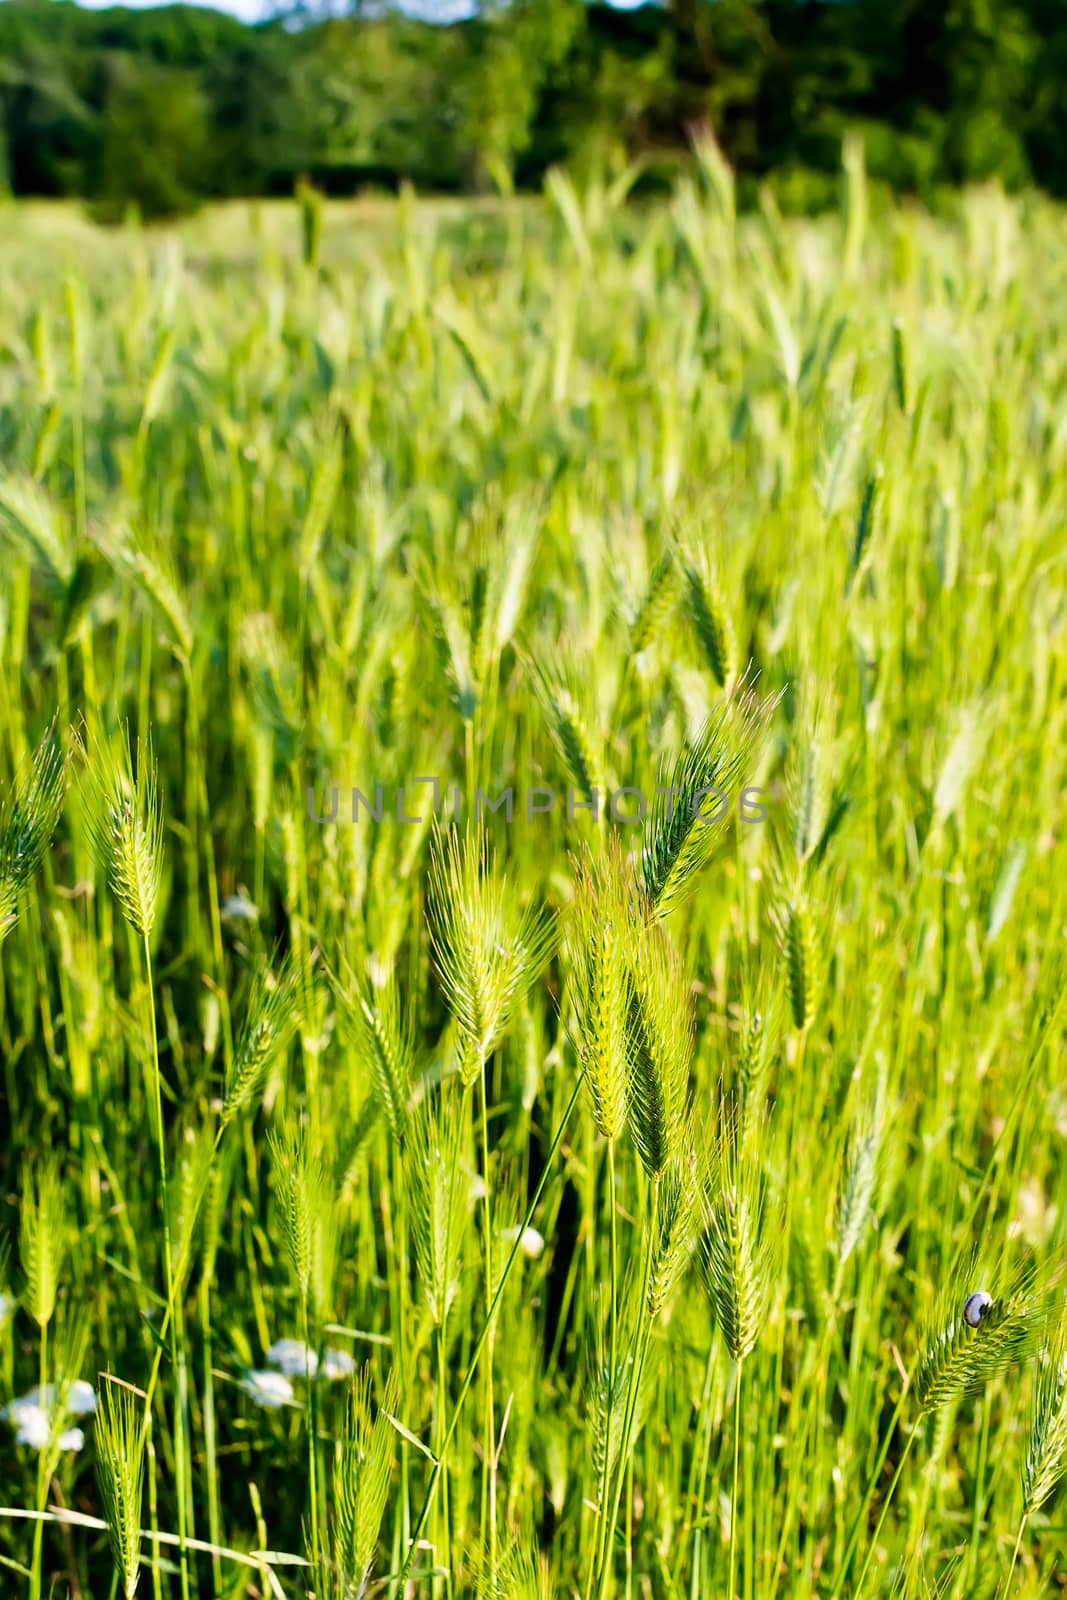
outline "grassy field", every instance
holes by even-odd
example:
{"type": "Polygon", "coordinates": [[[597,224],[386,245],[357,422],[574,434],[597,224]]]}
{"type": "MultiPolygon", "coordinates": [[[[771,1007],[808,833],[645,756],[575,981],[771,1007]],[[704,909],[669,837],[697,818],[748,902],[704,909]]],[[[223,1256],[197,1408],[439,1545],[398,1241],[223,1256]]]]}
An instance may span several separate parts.
{"type": "Polygon", "coordinates": [[[0,1034],[6,1118],[0,1138],[0,1592],[39,1596],[662,1600],[1048,1596],[1067,1587],[1065,1313],[1067,951],[1067,215],[1040,199],[969,193],[949,221],[903,207],[869,220],[862,163],[848,150],[839,216],[735,215],[730,175],[708,149],[668,202],[628,207],[623,181],[483,209],[417,203],[231,208],[169,231],[101,233],[68,212],[10,210],[0,255],[0,1034]]]}

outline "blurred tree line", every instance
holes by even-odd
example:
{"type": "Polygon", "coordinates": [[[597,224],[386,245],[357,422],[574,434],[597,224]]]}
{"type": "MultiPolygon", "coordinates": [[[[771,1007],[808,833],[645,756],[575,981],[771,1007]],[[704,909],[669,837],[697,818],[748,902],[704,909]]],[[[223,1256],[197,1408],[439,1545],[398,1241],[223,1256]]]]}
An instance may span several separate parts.
{"type": "Polygon", "coordinates": [[[0,0],[0,187],[17,195],[84,196],[103,215],[119,215],[132,203],[147,217],[179,211],[210,197],[288,194],[303,179],[332,194],[412,180],[419,188],[452,191],[536,184],[549,165],[609,153],[678,159],[694,126],[709,124],[744,183],[789,174],[815,199],[839,168],[842,130],[862,127],[870,172],[898,189],[927,194],[941,186],[998,176],[1012,188],[1032,181],[1058,194],[1067,191],[1067,11],[1064,0],[676,0],[626,11],[583,0],[490,0],[469,20],[438,26],[391,10],[322,16],[303,8],[256,27],[195,6],[87,11],[67,0],[0,0]]]}

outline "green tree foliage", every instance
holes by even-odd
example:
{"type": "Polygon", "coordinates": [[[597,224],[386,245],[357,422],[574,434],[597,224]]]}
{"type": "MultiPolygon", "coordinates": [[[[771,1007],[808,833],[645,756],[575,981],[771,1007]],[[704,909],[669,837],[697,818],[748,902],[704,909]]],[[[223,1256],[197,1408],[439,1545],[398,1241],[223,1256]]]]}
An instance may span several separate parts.
{"type": "Polygon", "coordinates": [[[939,185],[998,178],[1013,188],[1034,181],[1057,193],[1067,192],[1067,105],[1060,89],[1067,69],[1067,13],[1057,0],[676,0],[626,11],[584,0],[483,0],[470,20],[439,27],[386,8],[324,17],[305,7],[254,28],[209,10],[177,4],[147,11],[83,11],[70,0],[5,0],[0,7],[0,182],[16,194],[81,195],[110,215],[133,203],[147,216],[177,212],[211,196],[290,193],[302,178],[333,194],[409,180],[427,189],[471,189],[539,182],[548,166],[608,147],[625,157],[682,151],[694,126],[709,125],[744,185],[778,170],[784,191],[812,197],[831,192],[845,126],[864,128],[870,174],[895,188],[928,194],[939,185]]]}
{"type": "Polygon", "coordinates": [[[186,69],[147,65],[120,57],[107,93],[93,191],[98,198],[97,212],[103,217],[118,215],[131,204],[148,218],[181,212],[194,206],[210,157],[210,110],[196,73],[186,69]]]}

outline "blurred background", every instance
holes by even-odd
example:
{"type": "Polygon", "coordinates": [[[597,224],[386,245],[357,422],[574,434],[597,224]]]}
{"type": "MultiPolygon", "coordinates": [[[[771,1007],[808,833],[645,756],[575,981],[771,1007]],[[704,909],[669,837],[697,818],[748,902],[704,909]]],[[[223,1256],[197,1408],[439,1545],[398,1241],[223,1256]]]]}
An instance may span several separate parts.
{"type": "Polygon", "coordinates": [[[872,180],[936,205],[961,183],[999,179],[1008,190],[1033,185],[1061,195],[1067,188],[1067,6],[1060,0],[681,0],[624,8],[578,0],[426,1],[403,8],[364,4],[272,10],[254,0],[232,0],[228,7],[85,8],[67,0],[0,0],[0,192],[19,197],[79,197],[102,221],[181,214],[215,198],[289,196],[303,181],[333,197],[394,190],[407,180],[423,192],[466,193],[538,187],[549,166],[640,162],[645,187],[669,185],[697,130],[709,126],[738,175],[741,204],[768,180],[783,210],[812,212],[836,201],[844,130],[860,129],[872,180]]]}

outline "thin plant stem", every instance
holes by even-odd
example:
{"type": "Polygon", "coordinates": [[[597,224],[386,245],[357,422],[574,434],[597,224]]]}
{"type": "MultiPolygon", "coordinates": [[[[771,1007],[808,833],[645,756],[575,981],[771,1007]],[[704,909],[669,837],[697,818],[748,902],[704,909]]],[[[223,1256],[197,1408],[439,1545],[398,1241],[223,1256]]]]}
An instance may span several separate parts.
{"type": "Polygon", "coordinates": [[[625,1600],[632,1600],[633,1572],[633,1519],[634,1497],[634,1457],[631,1451],[627,1464],[627,1487],[625,1521],[625,1561],[626,1565],[624,1589],[625,1600]]]}
{"type": "Polygon", "coordinates": [[[1021,1516],[1010,1565],[1003,1592],[1006,1597],[1009,1592],[1021,1547],[1028,1515],[1025,1509],[1021,1516]]]}
{"type": "MultiPolygon", "coordinates": [[[[149,1411],[149,1432],[146,1444],[148,1466],[149,1512],[150,1528],[153,1535],[159,1533],[158,1502],[157,1462],[154,1440],[151,1435],[149,1411]]],[[[154,1600],[162,1600],[162,1582],[158,1554],[153,1557],[151,1565],[154,1600]]]]}
{"type": "Polygon", "coordinates": [[[473,804],[475,773],[475,749],[473,721],[468,718],[464,723],[465,769],[467,789],[467,805],[473,804]]]}
{"type": "MultiPolygon", "coordinates": [[[[182,1420],[182,1436],[187,1442],[189,1438],[189,1393],[185,1322],[182,1300],[179,1295],[174,1306],[173,1321],[175,1344],[178,1358],[176,1371],[177,1389],[176,1407],[180,1411],[182,1420]]],[[[195,1498],[193,1488],[193,1474],[191,1452],[187,1449],[184,1456],[184,1467],[179,1476],[179,1493],[185,1504],[185,1531],[187,1540],[195,1534],[195,1498]]],[[[189,1581],[194,1600],[198,1592],[197,1572],[195,1563],[189,1567],[189,1581]]]]}
{"type": "Polygon", "coordinates": [[[482,1326],[472,1351],[466,1374],[460,1388],[450,1421],[433,1467],[420,1511],[413,1528],[407,1553],[397,1581],[402,1586],[410,1571],[414,1556],[434,1498],[438,1481],[447,1458],[447,1452],[475,1374],[482,1349],[488,1337],[493,1315],[505,1289],[510,1273],[521,1247],[522,1233],[531,1223],[571,1114],[580,1094],[584,1077],[584,1071],[578,1077],[552,1140],[541,1176],[509,1255],[493,1297],[489,1314],[482,1326]]]}
{"type": "Polygon", "coordinates": [[[739,1456],[741,1425],[741,1400],[743,1376],[743,1358],[736,1362],[737,1367],[735,1389],[733,1459],[730,1527],[728,1600],[734,1600],[735,1590],[738,1513],[739,1456]]]}
{"type": "MultiPolygon", "coordinates": [[[[177,1265],[173,1285],[168,1294],[158,1338],[155,1342],[155,1351],[146,1392],[145,1407],[145,1418],[142,1431],[142,1441],[146,1441],[150,1430],[151,1408],[161,1364],[163,1344],[172,1325],[178,1285],[183,1281],[188,1263],[197,1219],[208,1185],[204,1184],[198,1189],[194,1198],[185,1240],[177,1265]]],[[[212,1153],[212,1162],[218,1153],[224,1130],[220,1124],[216,1132],[212,1153]]]]}
{"type": "Polygon", "coordinates": [[[849,1541],[829,1600],[839,1600],[866,1515],[889,1450],[892,1438],[898,1423],[908,1388],[906,1384],[899,1398],[884,1434],[875,1466],[869,1479],[863,1501],[854,1521],[849,1541]]]}
{"type": "MultiPolygon", "coordinates": [[[[42,1546],[43,1522],[37,1521],[34,1528],[31,1574],[31,1600],[40,1600],[41,1588],[43,1550],[42,1546]]],[[[39,1371],[40,1403],[42,1410],[47,1410],[45,1403],[45,1389],[47,1378],[47,1320],[40,1327],[39,1371]]],[[[47,1450],[42,1450],[39,1457],[37,1479],[37,1510],[44,1510],[47,1485],[45,1475],[47,1450]]]]}
{"type": "MultiPolygon", "coordinates": [[[[447,1403],[447,1356],[445,1328],[442,1324],[437,1330],[438,1398],[438,1433],[443,1440],[446,1427],[447,1403]]],[[[451,1585],[452,1562],[449,1512],[448,1505],[448,1473],[446,1467],[442,1474],[442,1484],[440,1502],[440,1530],[439,1543],[443,1544],[445,1555],[445,1563],[450,1577],[445,1586],[446,1592],[450,1591],[451,1585]]]]}
{"type": "Polygon", "coordinates": [[[310,1508],[310,1525],[312,1558],[317,1559],[320,1552],[318,1514],[318,1484],[317,1459],[315,1384],[311,1371],[310,1322],[308,1295],[305,1291],[302,1300],[303,1336],[305,1351],[305,1376],[308,1396],[307,1439],[310,1508]]]}
{"type": "Polygon", "coordinates": [[[855,1589],[855,1600],[861,1600],[865,1579],[894,1495],[915,1439],[914,1430],[909,1435],[884,1501],[874,1533],[870,1541],[855,1589]]]}
{"type": "Polygon", "coordinates": [[[632,1429],[651,1329],[651,1318],[646,1314],[653,1259],[653,1247],[658,1215],[659,1187],[653,1184],[651,1214],[645,1253],[645,1266],[642,1279],[641,1315],[634,1343],[634,1355],[628,1382],[611,1514],[606,1529],[598,1589],[598,1600],[605,1600],[610,1591],[612,1567],[612,1543],[625,1476],[626,1462],[625,1452],[630,1448],[632,1429]]]}
{"type": "MultiPolygon", "coordinates": [[[[164,1259],[168,1306],[172,1312],[175,1302],[175,1281],[167,1195],[167,1171],[158,1042],[150,944],[146,933],[143,940],[151,1035],[154,1098],[157,1138],[158,1170],[163,1226],[164,1259]]],[[[175,1457],[178,1488],[179,1560],[183,1600],[189,1600],[189,1575],[186,1542],[187,1537],[185,1495],[186,1455],[185,1422],[180,1400],[175,1411],[175,1457]]],[[[177,1374],[179,1357],[176,1320],[170,1315],[170,1341],[172,1361],[177,1374]]],[[[149,1395],[146,1399],[146,1414],[152,1402],[149,1395]]]]}
{"type": "Polygon", "coordinates": [[[610,1219],[610,1308],[609,1400],[606,1419],[605,1456],[601,1510],[601,1549],[606,1536],[605,1517],[611,1457],[611,1429],[614,1407],[614,1393],[617,1370],[618,1309],[617,1293],[618,1275],[617,1207],[614,1140],[609,1140],[608,1146],[609,1201],[610,1219]]]}
{"type": "Polygon", "coordinates": [[[609,1355],[603,1467],[602,1471],[596,1535],[592,1552],[586,1590],[588,1597],[594,1577],[600,1566],[604,1543],[610,1472],[612,1427],[617,1363],[617,1214],[615,1168],[615,1140],[608,1139],[607,1144],[607,1162],[609,1186],[610,1252],[609,1355]]]}
{"type": "MultiPolygon", "coordinates": [[[[492,1288],[492,1226],[487,1119],[486,1065],[483,1059],[478,1079],[479,1085],[480,1132],[484,1192],[482,1208],[486,1283],[486,1324],[489,1330],[485,1378],[484,1448],[485,1452],[483,1485],[488,1491],[489,1569],[490,1593],[495,1585],[496,1561],[496,1461],[495,1416],[493,1377],[492,1288]]],[[[485,1506],[485,1496],[483,1491],[483,1511],[485,1506]]]]}
{"type": "MultiPolygon", "coordinates": [[[[688,1495],[689,1507],[689,1520],[692,1527],[691,1547],[692,1557],[690,1588],[691,1600],[697,1600],[698,1575],[701,1557],[703,1508],[706,1501],[712,1429],[711,1396],[715,1353],[714,1336],[711,1337],[701,1398],[702,1414],[701,1444],[698,1456],[694,1455],[688,1495]]],[[[675,1573],[676,1583],[681,1569],[675,1573]]]]}
{"type": "MultiPolygon", "coordinates": [[[[201,1320],[203,1344],[204,1386],[203,1400],[209,1533],[211,1544],[217,1547],[221,1542],[221,1519],[218,1488],[219,1482],[218,1476],[212,1353],[213,1341],[211,1313],[211,1283],[209,1277],[203,1277],[200,1286],[201,1320]]],[[[215,1550],[212,1555],[212,1580],[215,1593],[219,1592],[222,1584],[221,1558],[215,1550]]]]}
{"type": "Polygon", "coordinates": [[[979,1551],[979,1537],[985,1502],[985,1480],[989,1438],[989,1406],[987,1397],[983,1396],[981,1403],[982,1416],[976,1477],[973,1495],[971,1539],[968,1562],[968,1576],[972,1582],[976,1574],[979,1551]]]}

